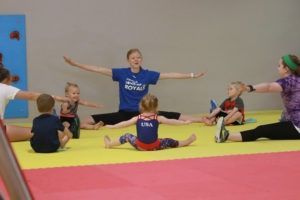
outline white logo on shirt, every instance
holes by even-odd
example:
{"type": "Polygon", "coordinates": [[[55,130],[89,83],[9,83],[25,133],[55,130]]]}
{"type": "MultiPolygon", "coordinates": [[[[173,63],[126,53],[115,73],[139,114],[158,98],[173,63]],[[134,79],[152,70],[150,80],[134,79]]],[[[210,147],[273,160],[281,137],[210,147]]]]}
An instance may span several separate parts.
{"type": "Polygon", "coordinates": [[[153,124],[149,122],[142,122],[141,125],[143,127],[153,127],[153,124]]]}
{"type": "Polygon", "coordinates": [[[139,81],[132,80],[128,78],[127,77],[125,84],[125,89],[130,90],[141,91],[145,90],[146,85],[138,82],[139,81]]]}

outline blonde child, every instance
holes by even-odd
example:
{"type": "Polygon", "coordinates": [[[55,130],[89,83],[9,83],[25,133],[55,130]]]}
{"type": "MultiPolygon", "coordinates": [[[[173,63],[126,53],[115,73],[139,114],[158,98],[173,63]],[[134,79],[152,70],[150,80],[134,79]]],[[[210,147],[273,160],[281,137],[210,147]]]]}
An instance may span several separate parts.
{"type": "Polygon", "coordinates": [[[141,114],[128,120],[129,121],[124,121],[114,125],[108,125],[105,127],[112,128],[117,128],[126,127],[131,125],[136,124],[137,132],[137,136],[129,133],[124,134],[117,140],[111,140],[108,136],[104,136],[105,148],[109,148],[123,144],[129,142],[132,146],[138,150],[146,151],[153,150],[159,150],[169,148],[173,148],[185,146],[189,145],[196,140],[196,135],[194,134],[191,135],[185,140],[180,141],[169,138],[158,138],[158,128],[160,123],[176,125],[188,124],[192,121],[184,121],[173,119],[169,119],[163,116],[158,116],[158,99],[154,95],[148,94],[142,98],[139,106],[141,114]]]}
{"type": "Polygon", "coordinates": [[[99,108],[103,106],[83,100],[80,99],[80,90],[78,85],[74,83],[67,82],[67,83],[65,87],[65,96],[70,99],[69,100],[68,102],[65,102],[61,104],[60,117],[61,122],[69,128],[73,134],[73,138],[79,138],[80,136],[80,128],[85,129],[94,130],[98,130],[103,124],[101,121],[95,124],[83,123],[81,123],[77,114],[78,106],[79,104],[82,105],[95,108],[99,108]]]}
{"type": "Polygon", "coordinates": [[[31,146],[35,152],[42,153],[47,153],[56,152],[59,148],[63,148],[72,136],[72,134],[67,127],[63,126],[58,117],[52,114],[54,108],[55,102],[53,97],[47,94],[41,94],[37,99],[37,106],[38,110],[41,114],[33,120],[33,125],[31,131],[33,135],[30,140],[31,146]]]}
{"type": "Polygon", "coordinates": [[[244,103],[241,97],[243,84],[242,82],[236,81],[238,82],[233,82],[229,85],[228,90],[228,98],[226,98],[220,106],[213,110],[207,118],[211,123],[209,123],[206,125],[214,124],[219,117],[224,117],[224,124],[227,125],[231,124],[232,125],[240,125],[244,123],[245,122],[244,107],[244,103]]]}

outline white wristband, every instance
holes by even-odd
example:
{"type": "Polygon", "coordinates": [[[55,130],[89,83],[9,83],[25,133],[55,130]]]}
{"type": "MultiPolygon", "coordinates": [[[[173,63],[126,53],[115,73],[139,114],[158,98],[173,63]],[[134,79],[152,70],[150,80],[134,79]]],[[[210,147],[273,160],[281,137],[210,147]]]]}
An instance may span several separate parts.
{"type": "Polygon", "coordinates": [[[190,74],[191,79],[192,78],[196,77],[195,76],[193,72],[191,73],[190,74]]]}

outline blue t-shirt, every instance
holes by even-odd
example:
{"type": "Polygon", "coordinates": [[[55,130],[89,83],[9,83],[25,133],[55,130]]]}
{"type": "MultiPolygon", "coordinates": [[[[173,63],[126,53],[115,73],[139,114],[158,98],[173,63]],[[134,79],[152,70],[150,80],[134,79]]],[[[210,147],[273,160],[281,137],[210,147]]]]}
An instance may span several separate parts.
{"type": "Polygon", "coordinates": [[[33,148],[35,152],[46,153],[55,152],[60,147],[60,143],[58,134],[58,130],[63,131],[65,127],[63,126],[58,117],[50,114],[41,114],[41,115],[37,117],[33,120],[33,124],[31,132],[35,134],[33,136],[30,140],[31,147],[33,148]]]}
{"type": "Polygon", "coordinates": [[[139,72],[137,73],[133,73],[130,68],[113,68],[112,71],[112,77],[113,81],[115,81],[119,82],[119,110],[126,111],[139,111],[139,103],[143,96],[147,94],[149,89],[149,85],[151,84],[155,85],[159,79],[160,73],[155,71],[151,71],[141,68],[139,72]]]}

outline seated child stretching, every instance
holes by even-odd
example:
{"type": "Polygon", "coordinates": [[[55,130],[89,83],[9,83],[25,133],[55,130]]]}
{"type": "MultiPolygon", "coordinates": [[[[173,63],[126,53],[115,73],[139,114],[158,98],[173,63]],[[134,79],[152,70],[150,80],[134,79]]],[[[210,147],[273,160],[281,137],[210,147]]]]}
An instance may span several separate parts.
{"type": "Polygon", "coordinates": [[[217,108],[212,111],[210,115],[207,116],[207,119],[211,122],[206,125],[215,124],[217,119],[220,117],[224,117],[224,124],[227,125],[231,124],[232,125],[240,125],[244,123],[245,122],[244,107],[244,103],[241,97],[240,97],[242,93],[242,89],[243,83],[238,81],[237,82],[233,82],[229,85],[228,90],[228,98],[224,100],[222,104],[217,108]]]}
{"type": "Polygon", "coordinates": [[[70,130],[73,134],[73,138],[79,138],[80,136],[80,128],[85,129],[94,130],[98,130],[104,124],[101,121],[95,124],[81,123],[77,114],[78,104],[85,105],[85,106],[97,108],[102,107],[101,105],[97,105],[97,104],[86,101],[80,99],[80,90],[78,85],[74,83],[67,82],[65,89],[65,96],[69,98],[69,101],[67,102],[62,103],[60,113],[60,119],[63,124],[70,129],[70,130]]]}
{"type": "Polygon", "coordinates": [[[162,116],[157,116],[158,104],[158,99],[154,95],[148,94],[141,99],[140,105],[140,110],[141,114],[128,120],[129,121],[124,121],[114,125],[106,125],[106,127],[111,128],[117,128],[126,127],[131,125],[136,124],[137,132],[137,136],[129,133],[123,134],[118,140],[112,141],[108,136],[104,136],[105,148],[110,148],[114,146],[118,146],[127,142],[129,142],[132,146],[138,150],[148,151],[151,150],[159,150],[169,148],[174,148],[179,147],[186,146],[190,144],[196,140],[196,135],[194,134],[190,135],[186,140],[180,141],[169,138],[164,138],[162,139],[158,138],[158,131],[159,123],[178,125],[187,124],[192,123],[189,121],[184,121],[173,119],[169,119],[162,116]]]}
{"type": "Polygon", "coordinates": [[[62,149],[72,136],[72,133],[68,129],[68,128],[63,126],[58,117],[52,114],[54,108],[55,102],[52,96],[45,94],[41,94],[37,99],[37,105],[38,111],[42,114],[33,120],[33,125],[31,131],[33,135],[30,140],[31,146],[35,152],[44,153],[48,153],[55,152],[61,147],[62,149]]]}

